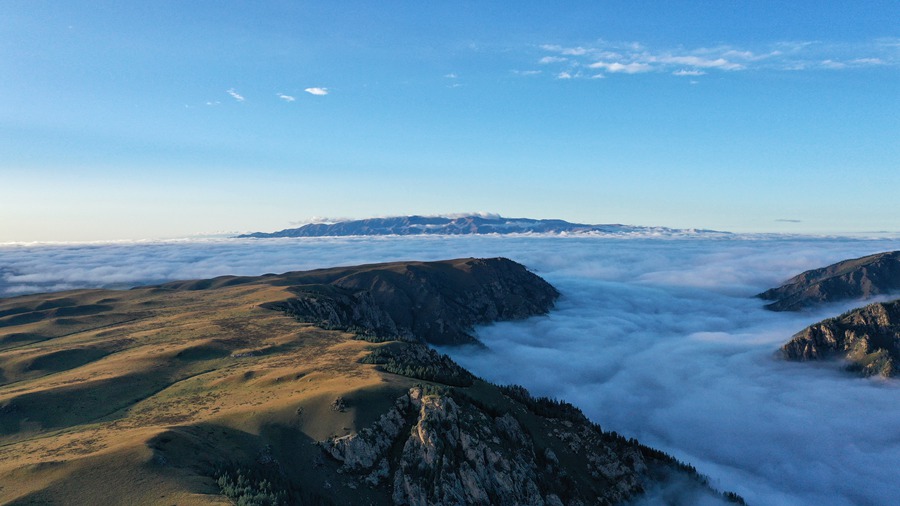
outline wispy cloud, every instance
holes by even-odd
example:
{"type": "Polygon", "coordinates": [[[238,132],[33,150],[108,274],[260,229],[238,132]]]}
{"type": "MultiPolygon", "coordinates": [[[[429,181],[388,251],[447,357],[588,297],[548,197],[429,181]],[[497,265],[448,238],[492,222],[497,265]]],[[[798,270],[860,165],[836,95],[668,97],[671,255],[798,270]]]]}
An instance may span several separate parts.
{"type": "Polygon", "coordinates": [[[696,76],[705,75],[706,73],[705,71],[697,70],[696,69],[692,70],[682,69],[677,71],[672,72],[673,75],[680,76],[696,76]]]}
{"type": "Polygon", "coordinates": [[[293,102],[297,99],[293,96],[287,95],[280,92],[276,94],[277,97],[287,102],[293,102]]]}
{"type": "Polygon", "coordinates": [[[561,57],[555,56],[544,56],[537,62],[541,64],[545,64],[558,63],[568,61],[568,58],[561,57]]]}
{"type": "Polygon", "coordinates": [[[540,70],[512,70],[512,73],[522,76],[532,76],[541,74],[543,72],[540,70]]]}
{"type": "Polygon", "coordinates": [[[311,88],[306,88],[304,91],[308,93],[313,95],[320,96],[328,95],[328,91],[327,88],[321,87],[309,87],[311,88]]]}
{"type": "Polygon", "coordinates": [[[562,50],[562,54],[566,55],[577,56],[584,55],[588,53],[588,49],[581,47],[577,47],[573,48],[566,48],[562,50]]]}
{"type": "Polygon", "coordinates": [[[848,64],[841,62],[828,59],[820,62],[821,67],[829,69],[841,69],[845,68],[848,64]]]}
{"type": "Polygon", "coordinates": [[[726,45],[703,47],[652,48],[638,42],[615,42],[599,41],[591,45],[566,46],[557,44],[544,44],[537,47],[545,53],[537,58],[537,64],[558,68],[552,75],[568,74],[572,78],[594,76],[576,73],[578,68],[592,68],[615,74],[639,74],[655,72],[665,72],[675,76],[701,76],[714,71],[724,72],[764,70],[783,71],[818,70],[845,70],[881,66],[900,66],[900,38],[883,38],[865,43],[849,44],[827,43],[819,41],[787,41],[771,43],[761,47],[745,48],[726,45]]]}
{"type": "Polygon", "coordinates": [[[879,58],[859,58],[850,61],[851,64],[866,65],[883,65],[887,63],[879,58]]]}
{"type": "Polygon", "coordinates": [[[444,77],[450,79],[457,79],[459,76],[455,73],[447,73],[449,74],[445,74],[444,77]]]}
{"type": "Polygon", "coordinates": [[[631,74],[651,71],[653,69],[649,64],[637,62],[624,63],[616,62],[603,62],[601,61],[590,64],[589,67],[593,69],[603,69],[612,73],[622,73],[631,74]]]}
{"type": "Polygon", "coordinates": [[[666,64],[671,64],[686,65],[698,68],[716,68],[726,70],[741,70],[747,67],[742,64],[733,62],[721,57],[713,59],[696,56],[679,56],[666,55],[658,57],[649,57],[650,62],[657,61],[666,64]]]}
{"type": "Polygon", "coordinates": [[[226,90],[226,93],[239,102],[243,102],[245,101],[245,97],[241,95],[233,88],[226,90]]]}
{"type": "Polygon", "coordinates": [[[590,52],[590,49],[580,46],[576,47],[566,47],[558,45],[552,44],[545,44],[539,47],[547,51],[556,52],[564,55],[577,56],[584,55],[590,52]]]}

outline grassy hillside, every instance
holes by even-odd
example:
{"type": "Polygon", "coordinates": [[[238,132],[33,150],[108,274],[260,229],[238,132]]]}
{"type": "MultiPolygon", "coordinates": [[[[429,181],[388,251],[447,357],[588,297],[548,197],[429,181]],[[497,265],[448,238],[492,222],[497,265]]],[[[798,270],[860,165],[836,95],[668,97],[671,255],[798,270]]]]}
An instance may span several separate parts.
{"type": "MultiPolygon", "coordinates": [[[[0,299],[0,504],[229,504],[242,500],[247,504],[297,503],[392,504],[411,494],[447,494],[455,491],[399,490],[397,480],[434,472],[422,467],[431,440],[415,438],[432,430],[435,412],[456,420],[457,442],[445,443],[445,459],[473,459],[453,445],[472,445],[473,434],[483,434],[482,452],[501,467],[512,458],[527,457],[513,468],[524,470],[545,496],[569,501],[588,491],[619,488],[612,497],[627,497],[639,492],[655,471],[672,464],[666,457],[602,432],[568,408],[541,405],[515,389],[506,391],[477,379],[419,343],[369,342],[343,330],[326,330],[274,310],[323,279],[295,274],[254,278],[221,278],[120,291],[87,290],[0,299]],[[330,449],[358,443],[392,413],[397,419],[397,433],[378,441],[379,472],[374,464],[350,467],[351,453],[338,455],[330,449]],[[514,438],[520,455],[511,455],[497,436],[514,438]],[[617,450],[630,454],[628,464],[618,462],[617,450]]],[[[490,502],[509,492],[488,483],[483,487],[490,502]]],[[[393,277],[404,266],[395,265],[386,267],[393,277]]],[[[448,264],[464,270],[468,261],[448,264]]]]}

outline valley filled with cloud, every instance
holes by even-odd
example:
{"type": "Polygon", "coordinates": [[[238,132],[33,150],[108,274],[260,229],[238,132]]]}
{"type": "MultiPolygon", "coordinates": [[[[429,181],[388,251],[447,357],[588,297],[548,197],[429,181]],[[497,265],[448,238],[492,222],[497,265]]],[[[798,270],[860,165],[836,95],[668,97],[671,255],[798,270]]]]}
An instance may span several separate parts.
{"type": "Polygon", "coordinates": [[[7,245],[0,247],[4,262],[0,272],[0,295],[7,297],[25,293],[88,287],[120,287],[231,274],[248,275],[385,261],[504,256],[522,263],[557,287],[563,295],[550,315],[480,328],[477,334],[487,349],[442,348],[467,368],[493,382],[523,384],[535,394],[571,401],[603,427],[661,449],[697,467],[718,488],[736,491],[752,504],[886,504],[894,498],[893,477],[900,465],[900,384],[895,380],[861,379],[842,370],[840,363],[797,363],[781,360],[776,352],[797,330],[860,304],[852,302],[801,313],[773,313],[752,296],[804,270],[846,259],[899,248],[898,240],[755,236],[709,239],[615,239],[591,237],[487,237],[465,236],[137,242],[93,244],[7,245]]]}

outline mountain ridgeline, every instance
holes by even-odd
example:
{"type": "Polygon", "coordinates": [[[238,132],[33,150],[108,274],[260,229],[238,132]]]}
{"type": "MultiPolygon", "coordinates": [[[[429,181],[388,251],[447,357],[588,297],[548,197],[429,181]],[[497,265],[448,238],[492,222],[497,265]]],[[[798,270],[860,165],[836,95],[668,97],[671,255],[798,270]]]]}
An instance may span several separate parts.
{"type": "Polygon", "coordinates": [[[814,305],[851,299],[866,299],[877,295],[896,294],[900,295],[900,250],[875,254],[855,259],[846,260],[821,268],[806,271],[792,278],[779,287],[768,290],[758,295],[761,299],[773,301],[764,307],[774,311],[798,311],[814,305]]]}
{"type": "Polygon", "coordinates": [[[257,232],[236,236],[242,238],[330,237],[336,236],[435,235],[532,234],[570,234],[609,235],[613,236],[650,235],[670,236],[675,235],[724,234],[707,230],[685,230],[660,227],[645,227],[616,224],[602,224],[598,225],[574,223],[556,219],[507,218],[497,215],[476,215],[457,216],[405,216],[342,221],[331,223],[311,223],[298,227],[269,233],[257,232]]]}
{"type": "MultiPolygon", "coordinates": [[[[780,350],[787,360],[803,361],[841,359],[846,365],[846,369],[864,376],[892,377],[900,371],[900,301],[885,303],[875,303],[849,311],[842,315],[821,321],[797,333],[780,350]]],[[[768,290],[758,295],[761,299],[775,301],[764,306],[771,311],[797,311],[823,304],[853,299],[863,300],[880,295],[900,294],[900,251],[880,253],[843,261],[821,268],[806,271],[790,279],[782,286],[768,290]]]]}
{"type": "Polygon", "coordinates": [[[412,262],[317,271],[289,277],[290,290],[298,296],[289,300],[267,305],[268,308],[281,310],[303,321],[312,322],[325,328],[352,331],[373,339],[419,341],[439,345],[477,343],[471,333],[473,326],[499,320],[519,319],[549,312],[559,294],[554,287],[519,264],[506,259],[466,259],[440,263],[412,262]]]}
{"type": "Polygon", "coordinates": [[[370,504],[381,505],[522,504],[541,505],[622,504],[641,497],[645,490],[662,491],[664,502],[742,502],[737,495],[716,493],[694,469],[658,451],[602,429],[568,403],[533,397],[521,387],[500,387],[481,380],[426,344],[474,343],[473,325],[545,314],[559,295],[553,287],[515,262],[499,258],[381,264],[251,277],[229,276],[121,290],[82,290],[0,299],[0,502],[7,504],[370,504]]]}

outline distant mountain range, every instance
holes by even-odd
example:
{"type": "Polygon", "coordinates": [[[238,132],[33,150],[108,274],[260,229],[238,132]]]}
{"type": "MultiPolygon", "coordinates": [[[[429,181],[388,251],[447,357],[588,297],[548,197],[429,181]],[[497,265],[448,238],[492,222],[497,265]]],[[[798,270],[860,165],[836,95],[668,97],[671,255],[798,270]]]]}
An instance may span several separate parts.
{"type": "Polygon", "coordinates": [[[615,224],[584,224],[555,219],[508,218],[497,215],[470,214],[470,215],[438,216],[404,216],[345,221],[330,223],[310,223],[297,228],[286,229],[272,233],[258,232],[236,236],[241,238],[319,237],[338,236],[433,235],[532,234],[543,234],[626,235],[669,236],[707,234],[728,234],[709,230],[687,229],[675,229],[663,227],[646,227],[615,224]]]}

